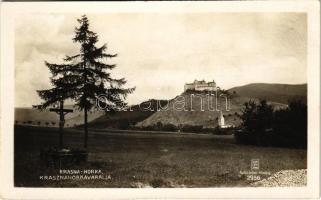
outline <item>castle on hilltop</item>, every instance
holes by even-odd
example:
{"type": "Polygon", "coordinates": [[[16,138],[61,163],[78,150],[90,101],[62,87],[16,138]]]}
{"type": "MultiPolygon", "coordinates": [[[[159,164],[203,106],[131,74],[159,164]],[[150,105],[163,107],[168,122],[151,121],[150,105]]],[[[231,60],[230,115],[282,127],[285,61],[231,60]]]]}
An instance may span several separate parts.
{"type": "Polygon", "coordinates": [[[211,82],[207,82],[204,80],[200,81],[196,80],[195,79],[193,83],[185,83],[184,87],[184,91],[190,90],[201,91],[216,91],[217,87],[216,89],[216,82],[214,80],[211,82]]]}

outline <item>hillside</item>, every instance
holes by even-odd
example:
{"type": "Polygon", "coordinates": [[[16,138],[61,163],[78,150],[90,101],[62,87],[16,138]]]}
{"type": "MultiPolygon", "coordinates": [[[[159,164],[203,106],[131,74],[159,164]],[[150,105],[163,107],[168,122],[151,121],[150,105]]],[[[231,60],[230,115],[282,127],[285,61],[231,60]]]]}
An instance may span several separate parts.
{"type": "MultiPolygon", "coordinates": [[[[191,92],[186,92],[169,101],[168,108],[155,113],[145,120],[140,122],[135,125],[138,127],[145,127],[152,126],[160,122],[163,124],[171,124],[177,126],[191,125],[196,126],[202,126],[205,128],[213,128],[218,125],[218,121],[219,111],[215,110],[215,97],[211,97],[204,93],[200,93],[194,94],[191,92]],[[183,108],[179,110],[178,107],[183,108]],[[183,100],[184,98],[184,104],[182,100],[183,100]]],[[[235,126],[239,125],[240,121],[237,116],[241,111],[242,107],[244,103],[251,99],[247,97],[242,97],[236,96],[230,99],[230,109],[226,110],[226,105],[223,99],[222,103],[218,102],[217,108],[220,110],[222,104],[222,111],[225,118],[226,124],[235,125],[235,126]]],[[[285,105],[271,102],[275,107],[283,107],[285,105]]]]}
{"type": "Polygon", "coordinates": [[[138,122],[142,121],[149,117],[157,111],[157,108],[166,106],[168,102],[165,100],[158,100],[152,99],[137,105],[131,106],[131,109],[126,111],[120,111],[112,113],[113,112],[106,113],[95,119],[89,124],[89,127],[102,128],[107,128],[126,129],[134,125],[138,122]],[[150,108],[145,110],[144,109],[144,108],[150,108]]]}
{"type": "Polygon", "coordinates": [[[228,90],[231,94],[235,91],[237,95],[244,97],[247,97],[261,99],[265,99],[268,101],[276,102],[286,104],[288,103],[288,100],[294,100],[292,99],[300,100],[305,103],[307,102],[307,84],[299,84],[295,85],[283,84],[276,84],[256,83],[252,83],[254,84],[250,84],[238,87],[235,87],[228,90]]]}

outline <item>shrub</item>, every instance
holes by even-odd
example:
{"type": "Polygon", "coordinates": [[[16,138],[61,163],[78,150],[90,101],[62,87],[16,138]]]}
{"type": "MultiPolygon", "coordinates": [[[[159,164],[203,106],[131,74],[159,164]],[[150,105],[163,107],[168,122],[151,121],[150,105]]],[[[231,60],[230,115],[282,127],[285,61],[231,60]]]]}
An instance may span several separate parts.
{"type": "Polygon", "coordinates": [[[201,125],[184,125],[181,130],[184,132],[191,132],[198,133],[203,131],[203,126],[201,125]]]}
{"type": "Polygon", "coordinates": [[[256,104],[252,101],[245,103],[245,108],[244,108],[240,117],[242,120],[242,130],[235,131],[234,135],[237,142],[244,144],[252,144],[262,146],[274,146],[287,147],[306,148],[307,144],[307,106],[300,101],[290,101],[288,108],[282,110],[274,111],[271,106],[267,105],[266,101],[261,101],[259,105],[256,104]]]}
{"type": "Polygon", "coordinates": [[[172,124],[165,124],[164,126],[163,124],[162,130],[167,131],[174,131],[172,132],[176,131],[174,132],[178,131],[178,127],[172,124]]]}
{"type": "Polygon", "coordinates": [[[286,138],[286,143],[287,143],[291,146],[303,148],[306,148],[307,144],[307,106],[300,101],[295,100],[290,102],[289,101],[289,105],[287,109],[281,110],[275,112],[275,117],[273,123],[273,127],[275,131],[276,134],[283,138],[286,138]]]}
{"type": "Polygon", "coordinates": [[[157,123],[152,125],[141,127],[136,127],[136,129],[144,130],[155,131],[170,131],[175,132],[179,130],[180,129],[176,126],[172,124],[164,124],[161,122],[157,122],[157,123]]]}

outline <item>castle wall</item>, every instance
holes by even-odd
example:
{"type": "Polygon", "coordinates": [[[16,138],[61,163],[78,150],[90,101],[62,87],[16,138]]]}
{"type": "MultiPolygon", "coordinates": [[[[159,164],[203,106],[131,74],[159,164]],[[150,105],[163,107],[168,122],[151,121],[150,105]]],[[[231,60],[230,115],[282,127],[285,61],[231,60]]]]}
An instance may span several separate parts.
{"type": "Polygon", "coordinates": [[[206,90],[211,91],[215,91],[216,88],[212,86],[204,85],[196,85],[195,88],[196,91],[202,91],[206,90]]]}
{"type": "Polygon", "coordinates": [[[185,84],[184,89],[184,91],[191,90],[195,90],[195,85],[193,84],[185,84]]]}

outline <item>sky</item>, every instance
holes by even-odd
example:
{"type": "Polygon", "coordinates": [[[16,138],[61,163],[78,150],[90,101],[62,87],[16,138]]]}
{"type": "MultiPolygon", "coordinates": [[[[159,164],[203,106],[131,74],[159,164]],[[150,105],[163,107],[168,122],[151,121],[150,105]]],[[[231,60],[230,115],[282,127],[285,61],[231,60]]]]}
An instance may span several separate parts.
{"type": "MultiPolygon", "coordinates": [[[[90,21],[90,29],[99,35],[99,45],[107,43],[109,53],[117,53],[118,57],[112,59],[107,62],[118,66],[110,72],[114,78],[124,77],[127,81],[126,87],[136,87],[135,93],[129,95],[127,99],[128,104],[137,104],[149,99],[170,99],[182,93],[185,83],[192,82],[196,79],[210,81],[215,80],[220,88],[226,89],[251,83],[275,83],[298,84],[307,83],[307,19],[305,13],[111,13],[107,14],[87,14],[90,21]]],[[[44,62],[61,63],[66,55],[75,55],[79,49],[79,45],[72,42],[75,26],[79,26],[77,20],[84,13],[74,14],[21,14],[15,20],[15,107],[28,107],[42,102],[35,90],[48,89],[52,87],[49,80],[50,74],[44,62]]]]}

